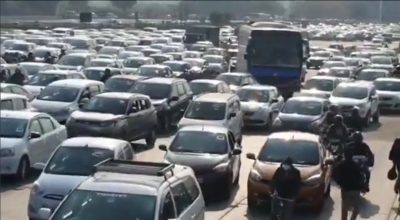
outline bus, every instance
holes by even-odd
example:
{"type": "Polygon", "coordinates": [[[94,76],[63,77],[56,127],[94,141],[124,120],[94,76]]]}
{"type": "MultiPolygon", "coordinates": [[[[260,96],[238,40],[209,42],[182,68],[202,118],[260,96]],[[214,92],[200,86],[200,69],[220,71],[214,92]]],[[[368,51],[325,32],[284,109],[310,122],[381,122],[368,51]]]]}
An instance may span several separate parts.
{"type": "Polygon", "coordinates": [[[246,25],[241,27],[239,31],[239,35],[238,39],[239,49],[237,57],[236,71],[241,72],[246,72],[251,73],[256,80],[261,84],[272,85],[277,87],[279,91],[285,99],[290,98],[295,91],[300,91],[301,87],[302,68],[306,60],[305,53],[306,48],[305,44],[306,40],[303,37],[301,30],[294,28],[284,28],[278,24],[279,28],[260,28],[246,25]]]}

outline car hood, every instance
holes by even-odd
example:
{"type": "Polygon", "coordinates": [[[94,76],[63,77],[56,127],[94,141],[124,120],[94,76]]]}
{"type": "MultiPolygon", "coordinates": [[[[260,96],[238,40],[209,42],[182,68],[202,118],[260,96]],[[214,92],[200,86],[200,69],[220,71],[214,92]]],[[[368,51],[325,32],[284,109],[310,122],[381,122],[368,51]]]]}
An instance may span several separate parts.
{"type": "Polygon", "coordinates": [[[82,182],[88,178],[88,176],[81,176],[63,175],[59,175],[44,173],[42,173],[36,182],[38,183],[40,188],[45,190],[45,195],[49,195],[49,194],[65,196],[66,195],[77,186],[82,182]]]}
{"type": "Polygon", "coordinates": [[[85,120],[96,121],[105,121],[117,119],[123,117],[123,115],[117,115],[105,113],[89,112],[76,111],[72,113],[71,117],[75,119],[85,120]]]}
{"type": "Polygon", "coordinates": [[[357,99],[348,98],[336,97],[332,96],[329,98],[329,102],[333,104],[340,105],[350,105],[354,106],[355,105],[359,105],[365,103],[366,103],[366,99],[361,100],[357,99]]]}
{"type": "Polygon", "coordinates": [[[165,160],[169,161],[171,163],[188,166],[192,168],[194,170],[211,170],[217,165],[221,163],[226,159],[226,155],[205,154],[195,153],[178,153],[169,151],[165,156],[165,160]]]}
{"type": "Polygon", "coordinates": [[[260,110],[262,108],[264,108],[269,107],[269,103],[252,102],[241,102],[241,110],[249,112],[256,112],[260,110]]]}
{"type": "Polygon", "coordinates": [[[28,91],[34,95],[36,95],[40,94],[40,93],[45,87],[46,86],[41,86],[27,85],[22,86],[28,91]]]}
{"type": "Polygon", "coordinates": [[[18,145],[24,141],[20,138],[11,138],[1,137],[0,141],[1,145],[0,144],[0,149],[11,148],[17,145],[18,145]]]}
{"type": "Polygon", "coordinates": [[[31,106],[37,110],[39,111],[48,112],[56,111],[62,109],[67,108],[72,105],[70,104],[72,103],[60,102],[52,101],[48,101],[35,99],[31,102],[31,106]]]}
{"type": "Polygon", "coordinates": [[[76,66],[60,65],[57,64],[55,65],[58,69],[63,70],[75,70],[79,71],[82,70],[82,66],[76,66]]]}
{"type": "MultiPolygon", "coordinates": [[[[275,172],[279,167],[281,163],[273,163],[257,161],[254,166],[254,169],[259,173],[262,178],[267,180],[271,180],[275,172]]],[[[321,173],[320,168],[319,166],[309,166],[295,165],[295,166],[300,172],[302,180],[304,181],[313,176],[321,173]]]]}
{"type": "Polygon", "coordinates": [[[310,122],[310,123],[320,118],[320,116],[311,116],[307,115],[293,114],[279,113],[278,117],[279,119],[280,120],[284,122],[290,121],[303,122],[310,122]]]}

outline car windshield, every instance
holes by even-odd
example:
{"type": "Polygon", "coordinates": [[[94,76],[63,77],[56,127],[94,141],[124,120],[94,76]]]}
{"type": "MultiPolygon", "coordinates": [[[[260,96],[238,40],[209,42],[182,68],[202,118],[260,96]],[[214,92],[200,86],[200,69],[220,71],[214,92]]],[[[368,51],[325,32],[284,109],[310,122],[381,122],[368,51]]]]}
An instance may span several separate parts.
{"type": "Polygon", "coordinates": [[[137,73],[139,74],[137,75],[151,77],[163,76],[166,71],[166,70],[163,69],[158,67],[143,67],[143,66],[139,68],[137,73]]]}
{"type": "Polygon", "coordinates": [[[37,74],[38,74],[39,70],[44,66],[35,65],[31,65],[22,63],[20,63],[21,68],[25,69],[27,73],[29,76],[33,76],[37,74]]]}
{"type": "Polygon", "coordinates": [[[134,194],[128,194],[81,190],[78,189],[73,191],[59,207],[52,217],[52,220],[125,220],[129,215],[129,219],[140,220],[146,220],[155,219],[157,197],[152,195],[134,194]]]}
{"type": "Polygon", "coordinates": [[[128,91],[134,93],[138,93],[143,94],[149,96],[151,99],[156,100],[168,98],[171,90],[171,86],[167,84],[147,83],[139,83],[141,82],[137,83],[128,91]]]}
{"type": "Polygon", "coordinates": [[[331,56],[331,53],[322,51],[318,51],[314,53],[313,56],[318,57],[323,57],[327,58],[331,56]]]}
{"type": "Polygon", "coordinates": [[[86,61],[86,57],[81,56],[69,55],[65,55],[56,63],[60,65],[71,66],[84,66],[86,61]]]}
{"type": "Polygon", "coordinates": [[[115,48],[109,48],[105,47],[101,49],[100,50],[98,53],[99,54],[116,55],[118,55],[119,51],[119,49],[115,48]]]}
{"type": "Polygon", "coordinates": [[[221,154],[227,154],[228,150],[227,138],[225,134],[221,133],[216,133],[204,131],[182,131],[178,132],[170,146],[169,150],[173,152],[185,152],[198,153],[221,154]]]}
{"type": "Polygon", "coordinates": [[[333,90],[332,95],[332,96],[337,97],[346,98],[359,99],[363,99],[367,98],[368,94],[368,89],[363,87],[355,86],[338,86],[337,88],[333,90]]]}
{"type": "Polygon", "coordinates": [[[392,62],[390,58],[386,57],[373,57],[369,60],[371,60],[371,64],[375,64],[388,65],[392,65],[392,62]]]}
{"type": "Polygon", "coordinates": [[[237,92],[237,94],[242,102],[255,102],[268,103],[270,100],[269,91],[267,90],[249,89],[239,89],[237,92]]]}
{"type": "Polygon", "coordinates": [[[321,68],[324,69],[322,68],[326,68],[341,67],[345,67],[345,63],[343,62],[325,62],[322,66],[321,68]]]}
{"type": "Polygon", "coordinates": [[[280,163],[289,157],[293,160],[293,164],[308,165],[314,166],[320,164],[320,157],[318,144],[315,142],[299,140],[274,139],[269,139],[263,147],[260,152],[258,158],[259,161],[266,162],[280,163]]]}
{"type": "Polygon", "coordinates": [[[138,68],[146,63],[145,62],[145,61],[141,59],[128,59],[123,62],[124,66],[124,67],[129,68],[138,68]]]}
{"type": "Polygon", "coordinates": [[[346,65],[347,66],[351,67],[355,67],[359,66],[359,60],[352,59],[348,59],[344,61],[346,65]]]}
{"type": "Polygon", "coordinates": [[[64,175],[73,175],[88,176],[92,174],[93,170],[93,166],[107,159],[114,157],[114,151],[106,149],[87,147],[59,147],[56,151],[52,157],[49,161],[44,171],[44,172],[49,174],[64,175]]]}
{"type": "Polygon", "coordinates": [[[191,103],[186,111],[185,116],[187,118],[201,120],[224,120],[226,117],[226,105],[225,103],[205,102],[199,102],[193,101],[195,102],[191,102],[191,103]]]}
{"type": "Polygon", "coordinates": [[[209,83],[201,82],[192,82],[191,81],[190,86],[192,90],[194,95],[198,95],[204,93],[218,92],[217,91],[217,86],[213,84],[209,83]]]}
{"type": "Polygon", "coordinates": [[[12,45],[10,49],[12,50],[23,51],[25,51],[26,52],[30,50],[30,48],[28,44],[23,44],[15,43],[13,44],[12,45]]]}
{"type": "Polygon", "coordinates": [[[175,72],[175,71],[178,72],[183,72],[186,68],[186,66],[180,63],[166,62],[162,64],[165,65],[171,68],[171,70],[175,72]]]}
{"type": "Polygon", "coordinates": [[[241,84],[241,78],[243,77],[239,76],[233,75],[228,75],[224,74],[226,75],[220,75],[215,78],[218,80],[219,80],[223,81],[229,85],[231,85],[240,86],[241,84]]]}
{"type": "Polygon", "coordinates": [[[357,80],[372,81],[376,80],[377,78],[381,78],[386,76],[385,72],[379,71],[362,71],[357,74],[357,80]]]}
{"type": "Polygon", "coordinates": [[[312,90],[313,89],[327,92],[331,92],[334,88],[334,82],[333,80],[323,79],[310,79],[305,82],[304,89],[308,90],[312,90]]]}
{"type": "Polygon", "coordinates": [[[329,72],[325,75],[331,76],[343,78],[349,78],[351,74],[351,71],[346,69],[337,69],[331,68],[333,69],[329,69],[329,72]]]}
{"type": "Polygon", "coordinates": [[[43,90],[42,90],[40,94],[35,98],[38,100],[51,101],[60,102],[71,102],[75,101],[80,92],[79,88],[70,87],[56,86],[48,86],[43,90]]]}
{"type": "Polygon", "coordinates": [[[398,81],[375,81],[374,83],[377,90],[386,91],[391,91],[400,92],[400,82],[398,81]]]}
{"type": "Polygon", "coordinates": [[[106,67],[111,66],[111,65],[113,61],[98,61],[94,60],[90,62],[88,66],[91,67],[106,67]]]}
{"type": "Polygon", "coordinates": [[[105,91],[110,92],[127,92],[134,85],[136,81],[131,79],[121,78],[109,78],[105,83],[105,91]]]}
{"type": "Polygon", "coordinates": [[[37,50],[33,50],[32,53],[34,57],[42,58],[46,57],[48,52],[50,52],[49,50],[45,50],[35,49],[37,50]]]}
{"type": "Polygon", "coordinates": [[[323,109],[322,107],[322,103],[320,102],[314,101],[294,100],[290,100],[285,103],[285,104],[281,111],[282,113],[289,114],[294,114],[305,115],[316,116],[321,114],[323,109]]]}
{"type": "Polygon", "coordinates": [[[28,124],[28,120],[24,119],[6,117],[0,119],[0,126],[1,124],[0,131],[0,137],[5,138],[22,138],[25,134],[26,129],[28,124]]]}
{"type": "Polygon", "coordinates": [[[127,99],[112,98],[106,97],[93,97],[82,109],[82,111],[87,112],[94,112],[111,114],[118,115],[124,115],[126,112],[129,100],[127,99]]]}
{"type": "Polygon", "coordinates": [[[40,86],[46,86],[51,83],[58,80],[65,79],[66,79],[66,75],[64,74],[51,74],[45,73],[47,74],[38,73],[38,74],[33,76],[27,83],[27,85],[40,86]]]}
{"type": "Polygon", "coordinates": [[[96,39],[95,42],[96,40],[96,44],[103,45],[108,43],[108,40],[104,39],[96,39]]]}
{"type": "Polygon", "coordinates": [[[223,58],[221,57],[209,56],[205,56],[202,58],[208,62],[208,63],[212,63],[219,64],[223,63],[223,58]]]}
{"type": "Polygon", "coordinates": [[[84,70],[83,72],[87,79],[99,81],[101,81],[101,80],[104,75],[104,70],[96,70],[86,69],[88,70],[84,70]]]}

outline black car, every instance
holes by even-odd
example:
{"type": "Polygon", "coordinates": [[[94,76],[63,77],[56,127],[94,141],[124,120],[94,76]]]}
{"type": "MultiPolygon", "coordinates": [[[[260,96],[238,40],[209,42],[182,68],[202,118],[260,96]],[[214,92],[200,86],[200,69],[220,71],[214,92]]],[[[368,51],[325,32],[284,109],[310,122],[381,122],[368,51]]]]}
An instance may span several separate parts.
{"type": "Polygon", "coordinates": [[[298,131],[309,132],[319,134],[320,130],[325,114],[328,109],[329,103],[327,99],[320,98],[314,97],[293,97],[287,101],[279,112],[273,123],[272,128],[273,131],[298,131]]]}
{"type": "Polygon", "coordinates": [[[234,186],[238,184],[241,165],[241,146],[235,139],[231,131],[224,127],[216,126],[193,125],[184,127],[179,130],[172,141],[169,147],[162,145],[158,146],[160,150],[166,151],[165,161],[169,163],[179,164],[189,166],[194,170],[195,174],[205,196],[213,196],[217,195],[224,199],[229,199],[234,186]]]}
{"type": "Polygon", "coordinates": [[[193,93],[189,85],[186,80],[182,79],[172,78],[168,78],[154,77],[156,78],[151,78],[138,82],[133,86],[129,92],[145,94],[145,95],[149,96],[153,104],[157,110],[157,114],[160,127],[165,131],[170,131],[173,126],[177,125],[184,113],[186,109],[193,97],[193,93]]]}
{"type": "Polygon", "coordinates": [[[104,91],[107,92],[128,92],[133,86],[136,82],[149,78],[149,77],[142,76],[136,75],[115,75],[108,79],[105,83],[105,87],[104,91]]]}

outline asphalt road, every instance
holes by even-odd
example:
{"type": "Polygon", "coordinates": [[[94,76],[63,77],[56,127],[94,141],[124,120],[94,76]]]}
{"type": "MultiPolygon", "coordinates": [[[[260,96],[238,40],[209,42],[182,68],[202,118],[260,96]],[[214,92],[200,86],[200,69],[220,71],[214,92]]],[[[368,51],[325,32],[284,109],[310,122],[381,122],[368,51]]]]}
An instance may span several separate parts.
{"type": "MultiPolygon", "coordinates": [[[[372,172],[371,183],[371,192],[364,196],[361,213],[359,219],[381,220],[394,218],[392,208],[398,205],[394,204],[395,198],[393,191],[393,182],[387,181],[386,174],[391,165],[387,159],[389,151],[393,141],[396,137],[400,137],[400,129],[397,128],[400,123],[400,116],[392,115],[381,116],[380,124],[373,124],[364,134],[366,141],[371,147],[375,155],[376,164],[372,172]]],[[[264,212],[248,212],[246,199],[247,193],[247,177],[253,163],[253,161],[246,159],[245,154],[249,152],[258,153],[266,138],[265,133],[249,132],[244,136],[243,143],[242,165],[239,185],[232,196],[231,200],[227,202],[214,204],[207,207],[206,220],[254,220],[269,219],[268,214],[264,212]]],[[[22,183],[17,183],[9,181],[1,181],[1,220],[26,220],[27,203],[32,182],[22,183]]],[[[326,200],[323,211],[317,215],[299,210],[296,214],[296,219],[303,220],[327,220],[340,219],[340,193],[337,187],[333,185],[330,198],[326,200]]],[[[163,152],[156,148],[138,153],[138,159],[146,161],[162,161],[163,157],[163,152]]],[[[165,137],[157,139],[157,145],[162,144],[168,144],[172,137],[165,137]]],[[[328,46],[329,42],[312,42],[312,46],[328,46]]],[[[311,77],[316,74],[316,70],[310,70],[307,78],[311,77]]]]}

